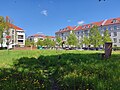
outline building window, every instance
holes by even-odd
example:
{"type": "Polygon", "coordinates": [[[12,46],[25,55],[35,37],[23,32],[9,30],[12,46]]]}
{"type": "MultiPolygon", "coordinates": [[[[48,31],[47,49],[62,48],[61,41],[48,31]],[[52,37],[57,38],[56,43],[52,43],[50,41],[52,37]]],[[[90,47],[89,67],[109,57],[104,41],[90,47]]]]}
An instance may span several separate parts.
{"type": "Polygon", "coordinates": [[[117,45],[114,45],[114,47],[117,47],[117,45]]]}
{"type": "Polygon", "coordinates": [[[113,38],[114,43],[117,43],[117,38],[113,38]]]}
{"type": "Polygon", "coordinates": [[[113,36],[117,36],[117,32],[113,32],[113,36]]]}
{"type": "Polygon", "coordinates": [[[62,35],[63,37],[63,32],[62,35]]]}
{"type": "Polygon", "coordinates": [[[108,28],[104,27],[103,29],[106,30],[108,28]]]}
{"type": "Polygon", "coordinates": [[[81,31],[81,35],[82,34],[85,32],[81,31]]]}
{"type": "Polygon", "coordinates": [[[109,33],[109,36],[111,36],[111,33],[109,33]]]}
{"type": "Polygon", "coordinates": [[[117,26],[114,26],[114,30],[117,30],[117,26]]]}
{"type": "Polygon", "coordinates": [[[111,29],[111,27],[108,27],[109,32],[111,29]]]}
{"type": "Polygon", "coordinates": [[[79,36],[79,32],[78,30],[78,34],[79,36]]]}
{"type": "Polygon", "coordinates": [[[86,33],[88,33],[88,30],[83,31],[86,33]]]}
{"type": "Polygon", "coordinates": [[[14,34],[14,30],[12,30],[12,34],[14,34]]]}
{"type": "Polygon", "coordinates": [[[115,19],[113,19],[112,23],[116,23],[118,21],[115,19]]]}

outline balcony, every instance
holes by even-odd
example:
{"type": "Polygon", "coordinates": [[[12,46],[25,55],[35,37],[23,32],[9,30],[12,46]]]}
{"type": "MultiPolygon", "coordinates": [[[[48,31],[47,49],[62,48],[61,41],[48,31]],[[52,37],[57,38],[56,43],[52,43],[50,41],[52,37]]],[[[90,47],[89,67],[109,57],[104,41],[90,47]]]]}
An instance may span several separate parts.
{"type": "Polygon", "coordinates": [[[23,40],[18,40],[18,44],[24,44],[23,40]]]}
{"type": "Polygon", "coordinates": [[[18,44],[23,44],[23,42],[18,42],[18,44]]]}
{"type": "Polygon", "coordinates": [[[24,39],[23,36],[24,35],[18,35],[18,39],[24,39]]]}

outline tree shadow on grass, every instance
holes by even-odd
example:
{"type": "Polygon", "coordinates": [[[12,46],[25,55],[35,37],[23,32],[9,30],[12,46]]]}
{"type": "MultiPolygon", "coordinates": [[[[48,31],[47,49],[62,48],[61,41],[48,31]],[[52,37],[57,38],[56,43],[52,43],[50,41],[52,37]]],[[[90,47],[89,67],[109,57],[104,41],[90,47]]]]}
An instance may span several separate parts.
{"type": "MultiPolygon", "coordinates": [[[[104,61],[102,60],[98,57],[98,53],[92,54],[77,54],[69,53],[67,54],[56,55],[44,56],[40,56],[37,58],[33,58],[23,57],[17,60],[14,63],[12,67],[13,68],[6,68],[0,69],[0,88],[3,90],[87,90],[85,89],[92,90],[101,90],[114,88],[114,89],[118,88],[118,83],[120,83],[120,81],[118,80],[113,80],[113,75],[112,73],[116,73],[114,75],[115,75],[114,79],[119,77],[118,73],[116,72],[120,67],[115,65],[115,63],[116,61],[116,63],[120,64],[120,59],[118,60],[119,62],[117,62],[117,59],[115,62],[112,59],[104,61]],[[108,84],[111,83],[113,84],[108,84]],[[112,67],[112,71],[111,69],[112,67]]],[[[113,56],[113,58],[120,57],[116,55],[117,56],[113,56]]]]}

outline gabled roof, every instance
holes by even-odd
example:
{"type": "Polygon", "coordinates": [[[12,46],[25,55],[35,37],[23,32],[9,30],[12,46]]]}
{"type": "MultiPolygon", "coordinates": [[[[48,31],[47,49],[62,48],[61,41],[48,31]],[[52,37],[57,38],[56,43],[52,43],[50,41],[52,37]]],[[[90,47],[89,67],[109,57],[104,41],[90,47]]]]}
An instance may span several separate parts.
{"type": "Polygon", "coordinates": [[[101,26],[104,21],[103,19],[102,21],[96,22],[91,23],[91,24],[99,26],[101,26]]]}
{"type": "Polygon", "coordinates": [[[53,36],[46,36],[47,39],[47,37],[50,38],[56,38],[53,36]]]}
{"type": "Polygon", "coordinates": [[[108,19],[104,25],[107,25],[116,24],[120,23],[120,17],[118,18],[116,18],[108,19]],[[116,20],[116,22],[112,22],[115,20],[116,20]]]}
{"type": "Polygon", "coordinates": [[[82,26],[76,26],[75,25],[74,30],[78,31],[76,30],[81,30],[82,28],[82,26]]]}
{"type": "Polygon", "coordinates": [[[95,25],[97,25],[99,27],[100,26],[104,26],[114,24],[120,24],[120,17],[118,18],[109,19],[107,20],[108,19],[97,22],[93,22],[89,24],[83,24],[85,25],[70,27],[72,26],[67,26],[67,28],[61,29],[57,32],[56,31],[56,35],[58,33],[64,32],[67,32],[71,30],[76,30],[74,31],[81,30],[85,30],[89,29],[95,25]],[[112,20],[116,20],[116,22],[115,22],[112,20]]]}
{"type": "Polygon", "coordinates": [[[81,25],[83,26],[78,26],[74,27],[74,29],[75,31],[80,30],[85,30],[90,28],[94,26],[94,25],[101,26],[104,21],[100,21],[98,22],[94,22],[89,24],[81,25]]]}
{"type": "Polygon", "coordinates": [[[45,35],[41,34],[35,34],[30,36],[34,37],[45,37],[45,35]]]}
{"type": "Polygon", "coordinates": [[[16,30],[22,30],[23,32],[23,29],[10,23],[9,26],[10,28],[14,28],[16,30]]]}
{"type": "Polygon", "coordinates": [[[69,26],[67,26],[68,30],[73,30],[73,27],[69,26]]]}
{"type": "Polygon", "coordinates": [[[67,28],[61,29],[57,32],[55,33],[67,32],[73,30],[74,30],[74,28],[70,26],[65,27],[67,28]]]}
{"type": "Polygon", "coordinates": [[[46,37],[51,38],[56,38],[53,36],[46,36],[43,34],[35,34],[28,37],[37,37],[48,38],[46,37]]]}

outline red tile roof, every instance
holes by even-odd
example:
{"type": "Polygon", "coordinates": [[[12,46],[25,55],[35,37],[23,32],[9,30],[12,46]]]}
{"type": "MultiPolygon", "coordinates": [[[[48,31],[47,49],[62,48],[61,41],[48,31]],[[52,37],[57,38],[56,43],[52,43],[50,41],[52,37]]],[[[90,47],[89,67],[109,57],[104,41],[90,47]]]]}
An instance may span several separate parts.
{"type": "Polygon", "coordinates": [[[45,35],[41,34],[35,34],[30,36],[37,37],[45,37],[45,35]]]}
{"type": "Polygon", "coordinates": [[[31,38],[31,36],[35,37],[39,37],[48,38],[46,37],[51,38],[56,38],[53,36],[46,36],[42,34],[35,34],[30,36],[31,38]]]}
{"type": "Polygon", "coordinates": [[[47,37],[50,38],[56,38],[53,36],[46,36],[47,39],[47,37]]]}
{"type": "Polygon", "coordinates": [[[75,25],[74,30],[81,30],[82,28],[82,26],[76,26],[75,25]]]}
{"type": "Polygon", "coordinates": [[[65,27],[67,28],[61,29],[57,32],[55,33],[67,32],[71,30],[74,30],[74,28],[70,26],[65,27]]]}
{"type": "Polygon", "coordinates": [[[9,27],[12,28],[16,29],[17,30],[22,30],[24,29],[20,28],[19,27],[12,24],[9,24],[9,27]]]}
{"type": "Polygon", "coordinates": [[[69,26],[66,27],[70,30],[73,30],[73,27],[69,26]]]}
{"type": "Polygon", "coordinates": [[[56,31],[56,35],[58,33],[64,32],[67,32],[71,30],[76,30],[74,31],[81,30],[85,30],[90,28],[94,26],[95,25],[99,26],[98,27],[103,25],[104,27],[105,25],[118,24],[119,23],[120,25],[120,16],[119,18],[115,18],[106,20],[104,20],[97,22],[93,22],[89,24],[86,24],[81,26],[77,26],[71,27],[72,26],[67,26],[67,29],[65,28],[61,30],[60,29],[57,33],[56,31]],[[116,20],[115,24],[114,22],[113,24],[113,20],[116,20]]]}
{"type": "Polygon", "coordinates": [[[101,22],[94,22],[90,24],[86,24],[81,26],[77,26],[73,28],[77,31],[78,30],[85,30],[90,28],[95,25],[100,26],[101,26],[104,21],[99,21],[101,22]]]}
{"type": "Polygon", "coordinates": [[[108,19],[104,25],[107,25],[116,24],[120,23],[120,17],[118,18],[116,18],[108,19]],[[115,24],[114,22],[113,24],[113,20],[116,20],[115,24]]]}
{"type": "Polygon", "coordinates": [[[96,22],[91,23],[91,24],[99,26],[101,26],[104,21],[103,19],[102,21],[96,22]]]}

